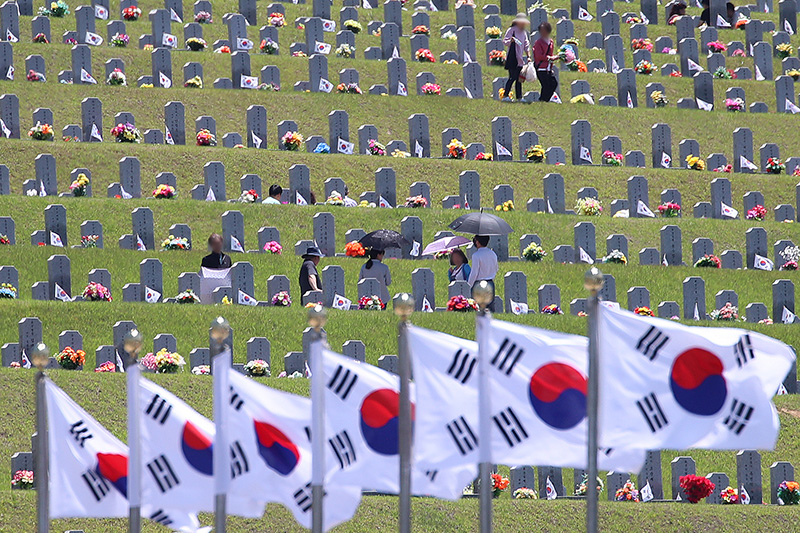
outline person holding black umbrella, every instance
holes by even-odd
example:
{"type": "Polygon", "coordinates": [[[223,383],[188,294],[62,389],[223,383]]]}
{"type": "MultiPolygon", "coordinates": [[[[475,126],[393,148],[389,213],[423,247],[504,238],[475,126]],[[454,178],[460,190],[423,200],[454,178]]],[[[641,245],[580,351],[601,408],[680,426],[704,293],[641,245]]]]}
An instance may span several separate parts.
{"type": "MultiPolygon", "coordinates": [[[[489,236],[474,235],[473,240],[473,244],[476,249],[472,256],[472,266],[468,281],[469,285],[473,288],[477,282],[485,280],[491,285],[494,293],[495,284],[494,279],[498,271],[498,262],[497,255],[488,246],[489,240],[489,236]]],[[[493,311],[493,303],[488,308],[493,311]]]]}
{"type": "Polygon", "coordinates": [[[320,261],[322,254],[320,250],[315,246],[309,246],[302,258],[304,262],[301,267],[299,277],[300,294],[301,298],[306,292],[322,290],[322,283],[321,278],[316,268],[320,261]]]}
{"type": "Polygon", "coordinates": [[[391,275],[388,267],[382,262],[386,252],[383,250],[373,248],[369,250],[369,259],[362,267],[360,272],[359,281],[363,279],[372,278],[377,279],[381,287],[379,296],[384,304],[387,304],[389,300],[389,293],[388,288],[391,284],[391,275]]]}

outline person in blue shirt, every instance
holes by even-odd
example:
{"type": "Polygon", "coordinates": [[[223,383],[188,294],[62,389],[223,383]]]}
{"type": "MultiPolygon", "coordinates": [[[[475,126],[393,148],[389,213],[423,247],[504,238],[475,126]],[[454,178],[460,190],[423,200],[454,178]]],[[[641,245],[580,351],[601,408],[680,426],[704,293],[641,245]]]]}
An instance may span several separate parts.
{"type": "Polygon", "coordinates": [[[460,249],[456,249],[451,252],[450,259],[450,263],[451,267],[448,271],[448,278],[450,282],[457,281],[468,281],[470,276],[471,270],[468,260],[464,252],[460,249]]]}

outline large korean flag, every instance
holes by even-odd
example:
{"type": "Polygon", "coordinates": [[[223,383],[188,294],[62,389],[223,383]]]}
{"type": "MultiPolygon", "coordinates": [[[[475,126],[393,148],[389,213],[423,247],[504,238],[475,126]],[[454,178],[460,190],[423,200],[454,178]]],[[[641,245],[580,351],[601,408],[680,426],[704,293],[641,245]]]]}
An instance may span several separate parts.
{"type": "Polygon", "coordinates": [[[773,449],[778,436],[779,418],[771,400],[790,368],[795,356],[790,347],[772,338],[750,331],[731,328],[687,327],[667,320],[641,317],[630,312],[601,307],[599,317],[600,383],[599,444],[611,447],[625,445],[646,449],[684,449],[688,448],[725,449],[773,449]]]}
{"type": "MultiPolygon", "coordinates": [[[[128,447],[116,438],[50,380],[45,381],[48,421],[50,518],[108,518],[128,516],[128,447]]],[[[142,505],[142,516],[177,531],[198,531],[199,523],[196,516],[180,511],[171,511],[156,505],[142,505]]]]}
{"type": "MultiPolygon", "coordinates": [[[[263,501],[280,503],[287,507],[303,527],[310,528],[312,523],[311,454],[311,400],[263,386],[234,370],[229,368],[230,398],[227,417],[229,443],[240,442],[242,453],[251,458],[247,475],[237,476],[231,481],[230,490],[238,494],[251,493],[263,501]]],[[[357,509],[361,496],[361,488],[339,486],[326,488],[324,503],[324,529],[327,530],[351,518],[357,509]]],[[[335,458],[327,452],[326,467],[331,467],[335,458]]]]}
{"type": "MultiPolygon", "coordinates": [[[[336,456],[335,467],[340,471],[332,477],[333,484],[354,485],[367,489],[396,494],[399,490],[399,380],[397,376],[374,366],[340,355],[328,350],[323,350],[324,369],[326,388],[326,411],[329,427],[327,443],[336,456]]],[[[457,468],[443,469],[412,468],[412,494],[456,500],[462,496],[464,487],[476,476],[476,467],[462,466],[457,468]]],[[[415,427],[414,433],[419,434],[420,429],[415,427]]],[[[411,396],[413,402],[414,394],[412,386],[411,396]]],[[[412,403],[412,418],[415,409],[412,403]]]]}

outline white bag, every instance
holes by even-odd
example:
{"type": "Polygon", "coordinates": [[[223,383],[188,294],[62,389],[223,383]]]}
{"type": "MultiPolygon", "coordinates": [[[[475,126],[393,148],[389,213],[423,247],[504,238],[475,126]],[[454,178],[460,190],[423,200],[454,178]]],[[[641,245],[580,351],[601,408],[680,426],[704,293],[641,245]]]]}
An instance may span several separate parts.
{"type": "Polygon", "coordinates": [[[535,81],[537,79],[536,70],[533,62],[527,62],[522,68],[520,75],[520,80],[527,82],[535,81]]]}

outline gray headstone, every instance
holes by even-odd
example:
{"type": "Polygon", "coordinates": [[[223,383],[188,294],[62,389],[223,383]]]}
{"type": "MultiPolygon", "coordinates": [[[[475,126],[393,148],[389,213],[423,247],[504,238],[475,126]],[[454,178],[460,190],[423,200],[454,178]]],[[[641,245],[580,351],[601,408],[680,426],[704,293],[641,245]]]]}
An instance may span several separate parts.
{"type": "Polygon", "coordinates": [[[700,276],[689,276],[683,282],[683,301],[684,319],[691,320],[695,317],[695,307],[700,320],[706,320],[705,285],[705,281],[700,276]]]}
{"type": "MultiPolygon", "coordinates": [[[[775,504],[779,503],[778,501],[777,490],[780,484],[784,481],[791,481],[795,480],[794,469],[793,465],[789,462],[783,461],[774,462],[770,467],[770,503],[775,504]]],[[[779,3],[782,4],[788,0],[784,0],[779,3]]]]}

